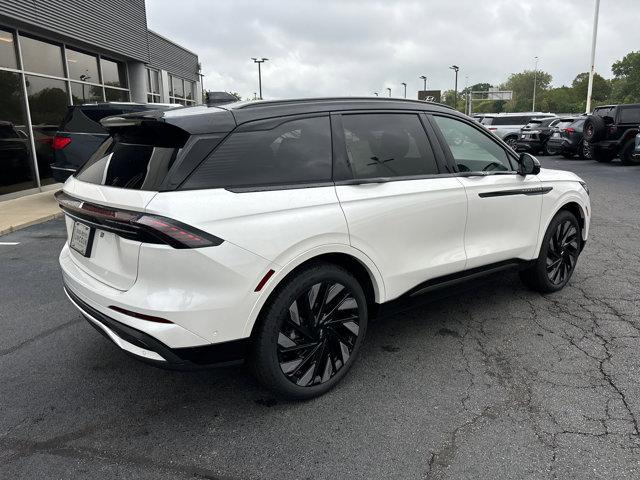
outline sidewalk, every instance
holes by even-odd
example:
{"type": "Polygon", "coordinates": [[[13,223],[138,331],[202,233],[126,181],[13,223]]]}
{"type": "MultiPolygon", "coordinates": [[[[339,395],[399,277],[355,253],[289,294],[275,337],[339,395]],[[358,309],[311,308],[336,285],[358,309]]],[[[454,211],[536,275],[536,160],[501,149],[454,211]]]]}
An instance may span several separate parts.
{"type": "Polygon", "coordinates": [[[53,196],[56,191],[48,191],[0,202],[0,236],[4,234],[58,217],[63,214],[53,196]]]}

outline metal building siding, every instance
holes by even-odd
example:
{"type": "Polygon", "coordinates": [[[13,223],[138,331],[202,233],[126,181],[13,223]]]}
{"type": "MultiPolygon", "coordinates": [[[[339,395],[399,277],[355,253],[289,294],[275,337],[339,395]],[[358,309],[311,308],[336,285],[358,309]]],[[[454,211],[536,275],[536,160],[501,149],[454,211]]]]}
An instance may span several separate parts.
{"type": "Polygon", "coordinates": [[[79,44],[88,44],[121,56],[145,62],[149,62],[148,36],[145,4],[143,0],[0,0],[0,24],[4,16],[31,26],[36,31],[42,30],[54,32],[65,37],[78,40],[79,44]]]}
{"type": "Polygon", "coordinates": [[[194,81],[198,81],[198,56],[171,42],[150,30],[148,33],[150,58],[149,66],[165,70],[172,74],[194,81]]]}

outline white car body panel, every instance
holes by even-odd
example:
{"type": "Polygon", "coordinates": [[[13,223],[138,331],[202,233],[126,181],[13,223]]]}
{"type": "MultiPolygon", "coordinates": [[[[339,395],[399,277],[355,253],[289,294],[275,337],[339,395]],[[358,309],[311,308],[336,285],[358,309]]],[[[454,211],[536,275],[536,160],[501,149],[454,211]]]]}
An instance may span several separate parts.
{"type": "Polygon", "coordinates": [[[466,197],[458,179],[454,177],[445,177],[353,185],[343,185],[335,187],[348,224],[351,245],[365,253],[376,265],[384,278],[387,296],[389,300],[397,297],[424,281],[464,269],[466,260],[463,241],[466,216],[466,197]]]}

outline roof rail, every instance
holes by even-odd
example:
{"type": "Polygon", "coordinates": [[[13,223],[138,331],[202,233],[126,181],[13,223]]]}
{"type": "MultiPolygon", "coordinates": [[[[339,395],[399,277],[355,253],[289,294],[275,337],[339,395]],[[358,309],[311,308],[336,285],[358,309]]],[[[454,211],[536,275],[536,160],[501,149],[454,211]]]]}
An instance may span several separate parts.
{"type": "Polygon", "coordinates": [[[251,101],[235,107],[237,109],[242,109],[266,107],[270,106],[287,105],[299,103],[320,103],[338,101],[363,101],[396,102],[417,103],[422,105],[427,104],[432,104],[448,108],[454,110],[451,106],[436,102],[430,102],[419,100],[401,98],[385,97],[314,97],[309,98],[286,99],[280,100],[269,100],[251,101]]]}

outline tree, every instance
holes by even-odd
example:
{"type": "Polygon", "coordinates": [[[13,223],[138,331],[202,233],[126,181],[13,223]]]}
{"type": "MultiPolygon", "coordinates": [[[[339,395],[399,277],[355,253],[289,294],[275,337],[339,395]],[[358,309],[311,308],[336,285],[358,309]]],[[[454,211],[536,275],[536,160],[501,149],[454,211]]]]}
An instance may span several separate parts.
{"type": "Polygon", "coordinates": [[[543,94],[544,91],[549,89],[553,77],[548,72],[540,71],[526,70],[522,72],[511,74],[506,82],[500,86],[500,90],[509,90],[513,91],[513,99],[507,103],[506,107],[508,111],[527,111],[531,110],[532,106],[534,79],[536,84],[536,96],[543,94]]]}
{"type": "Polygon", "coordinates": [[[465,93],[473,91],[487,91],[491,88],[491,84],[487,83],[477,83],[462,90],[462,93],[465,93]]]}
{"type": "MultiPolygon", "coordinates": [[[[611,86],[610,82],[597,73],[594,73],[592,95],[592,101],[605,101],[611,96],[611,86]]],[[[583,72],[576,76],[572,83],[572,87],[577,101],[586,101],[588,88],[589,72],[583,72]]]]}
{"type": "Polygon", "coordinates": [[[631,103],[640,102],[640,51],[628,53],[623,59],[615,62],[612,66],[612,71],[615,77],[612,83],[612,88],[616,101],[624,103],[631,103]]]}

